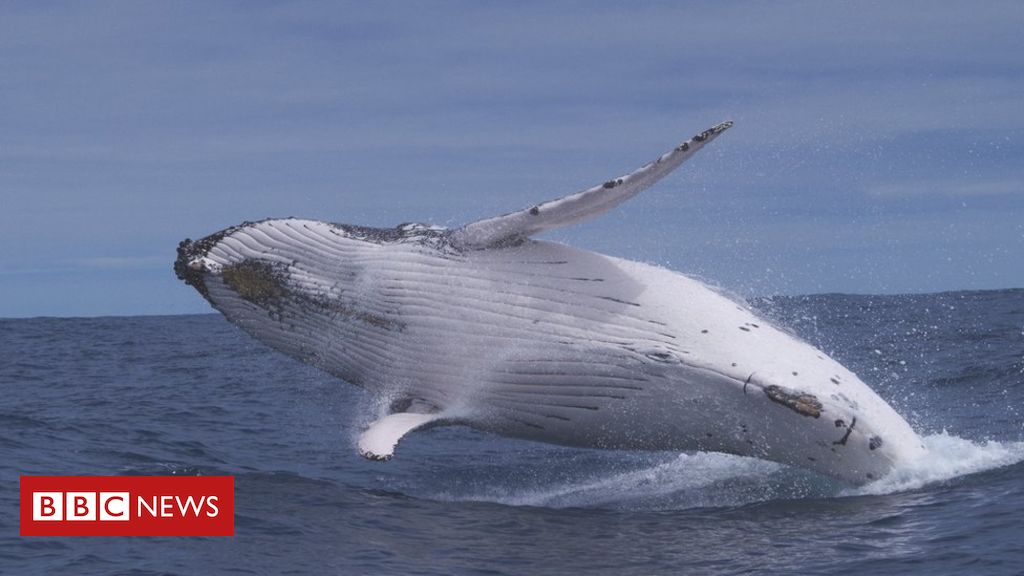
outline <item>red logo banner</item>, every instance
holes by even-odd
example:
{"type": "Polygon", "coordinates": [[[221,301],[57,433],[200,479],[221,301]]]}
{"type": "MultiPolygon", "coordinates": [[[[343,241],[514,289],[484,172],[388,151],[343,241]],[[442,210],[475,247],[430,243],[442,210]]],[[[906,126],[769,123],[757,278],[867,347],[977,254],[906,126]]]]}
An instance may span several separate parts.
{"type": "Polygon", "coordinates": [[[25,536],[234,536],[234,478],[230,476],[21,476],[20,481],[20,535],[25,536]]]}

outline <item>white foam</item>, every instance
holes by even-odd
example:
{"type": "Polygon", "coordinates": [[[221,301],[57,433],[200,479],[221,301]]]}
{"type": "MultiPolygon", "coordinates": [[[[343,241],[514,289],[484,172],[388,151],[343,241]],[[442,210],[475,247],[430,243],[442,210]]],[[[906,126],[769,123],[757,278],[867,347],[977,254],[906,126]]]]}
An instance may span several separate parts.
{"type": "Polygon", "coordinates": [[[943,433],[922,438],[929,451],[926,457],[902,467],[879,480],[861,487],[851,488],[808,472],[767,461],[718,453],[681,454],[671,459],[638,469],[602,473],[541,486],[517,481],[468,493],[444,493],[431,496],[446,501],[490,502],[514,506],[564,507],[606,507],[636,509],[684,509],[698,507],[736,506],[777,499],[825,498],[881,495],[919,489],[928,485],[1024,462],[1024,442],[976,442],[943,433]]]}
{"type": "Polygon", "coordinates": [[[759,483],[762,479],[784,467],[773,462],[718,453],[699,453],[695,454],[681,454],[671,460],[649,467],[541,487],[490,490],[483,493],[455,496],[451,494],[443,495],[442,499],[492,502],[515,506],[572,507],[600,507],[654,500],[660,501],[673,496],[674,507],[712,506],[721,504],[715,494],[720,492],[715,485],[731,482],[759,483]]]}
{"type": "Polygon", "coordinates": [[[918,489],[926,485],[950,480],[961,476],[978,473],[1015,464],[1024,461],[1024,442],[1008,442],[988,441],[980,443],[950,435],[945,432],[922,438],[929,451],[927,456],[919,460],[907,463],[879,480],[858,488],[844,491],[840,495],[878,495],[918,489]]]}

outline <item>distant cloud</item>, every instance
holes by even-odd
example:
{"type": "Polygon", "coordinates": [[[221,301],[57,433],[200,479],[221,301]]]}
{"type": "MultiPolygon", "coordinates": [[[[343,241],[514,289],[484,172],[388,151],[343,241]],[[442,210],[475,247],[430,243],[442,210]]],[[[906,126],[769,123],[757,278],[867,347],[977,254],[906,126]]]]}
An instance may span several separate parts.
{"type": "Polygon", "coordinates": [[[148,270],[158,268],[170,269],[170,258],[166,255],[161,256],[132,257],[112,256],[103,256],[61,260],[41,265],[5,267],[0,268],[0,276],[30,275],[96,271],[115,271],[148,270]]]}
{"type": "Polygon", "coordinates": [[[81,268],[99,270],[119,270],[152,268],[162,266],[169,266],[168,258],[165,254],[161,256],[131,257],[109,256],[92,257],[76,259],[71,262],[75,268],[81,268]]]}
{"type": "Polygon", "coordinates": [[[930,196],[963,197],[979,197],[1024,194],[1024,180],[1000,180],[976,182],[965,181],[959,182],[942,181],[895,183],[891,183],[871,186],[866,189],[867,195],[877,198],[904,198],[930,196]]]}

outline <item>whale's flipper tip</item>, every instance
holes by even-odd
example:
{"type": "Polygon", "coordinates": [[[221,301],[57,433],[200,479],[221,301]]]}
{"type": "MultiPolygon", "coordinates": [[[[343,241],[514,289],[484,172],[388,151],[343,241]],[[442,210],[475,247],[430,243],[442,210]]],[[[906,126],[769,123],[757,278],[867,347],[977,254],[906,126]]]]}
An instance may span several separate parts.
{"type": "Polygon", "coordinates": [[[393,456],[393,454],[377,454],[367,451],[363,451],[360,455],[369,460],[374,461],[382,462],[389,461],[393,456]]]}
{"type": "Polygon", "coordinates": [[[715,125],[708,129],[694,136],[693,140],[697,142],[704,142],[712,139],[732,127],[734,123],[732,120],[728,120],[715,125]]]}
{"type": "Polygon", "coordinates": [[[376,461],[387,461],[391,459],[399,441],[408,433],[441,419],[437,414],[401,413],[390,414],[373,422],[362,434],[358,440],[358,450],[363,457],[376,461]]]}

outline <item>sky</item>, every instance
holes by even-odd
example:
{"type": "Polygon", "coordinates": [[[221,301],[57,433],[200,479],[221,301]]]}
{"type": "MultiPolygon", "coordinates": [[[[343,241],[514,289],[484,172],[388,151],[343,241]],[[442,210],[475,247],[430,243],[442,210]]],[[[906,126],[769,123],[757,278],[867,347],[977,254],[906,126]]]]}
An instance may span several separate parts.
{"type": "Polygon", "coordinates": [[[89,2],[10,1],[0,4],[0,317],[208,313],[212,309],[171,271],[177,244],[246,220],[292,216],[380,227],[415,221],[454,226],[568,194],[632,170],[708,126],[730,118],[737,124],[666,180],[604,217],[546,235],[546,239],[679,270],[744,296],[832,292],[895,293],[1024,287],[1024,3],[1018,2],[461,2],[89,2]]]}

